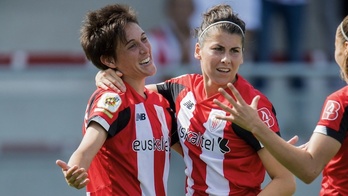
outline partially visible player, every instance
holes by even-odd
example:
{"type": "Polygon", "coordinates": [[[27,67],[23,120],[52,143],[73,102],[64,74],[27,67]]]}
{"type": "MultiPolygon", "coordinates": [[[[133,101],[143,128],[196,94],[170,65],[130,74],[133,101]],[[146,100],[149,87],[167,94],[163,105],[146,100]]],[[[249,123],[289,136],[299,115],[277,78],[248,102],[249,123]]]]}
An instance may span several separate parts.
{"type": "Polygon", "coordinates": [[[124,93],[117,93],[112,90],[104,90],[99,88],[92,94],[87,105],[83,127],[83,138],[79,146],[70,158],[68,164],[60,160],[55,163],[62,168],[66,180],[69,185],[79,189],[87,186],[87,195],[93,196],[138,195],[167,195],[167,182],[169,174],[170,156],[170,148],[172,144],[177,142],[177,136],[175,122],[169,108],[169,103],[161,95],[145,89],[145,78],[154,75],[156,71],[151,54],[151,46],[144,32],[139,25],[134,11],[126,5],[113,4],[88,13],[82,27],[80,41],[87,57],[98,68],[102,70],[110,68],[121,71],[128,91],[124,93]]]}
{"type": "MultiPolygon", "coordinates": [[[[233,107],[231,107],[216,100],[214,102],[227,112],[227,116],[220,116],[219,119],[226,120],[237,124],[255,135],[270,152],[274,157],[292,172],[300,179],[306,183],[311,183],[322,171],[323,175],[320,196],[341,196],[348,195],[348,112],[348,85],[342,88],[328,96],[324,103],[319,121],[309,141],[304,148],[298,148],[289,144],[280,138],[270,130],[260,119],[257,112],[260,97],[257,95],[249,106],[241,95],[243,92],[229,84],[229,87],[234,95],[235,99],[222,89],[220,91],[233,107]]],[[[335,45],[335,59],[340,68],[342,77],[348,84],[348,16],[346,16],[338,27],[336,32],[335,45]]]]}
{"type": "MultiPolygon", "coordinates": [[[[200,62],[202,74],[188,74],[148,87],[160,93],[170,101],[173,110],[175,110],[178,124],[179,139],[183,149],[186,168],[185,173],[187,178],[185,191],[187,196],[204,195],[262,196],[279,195],[284,196],[293,194],[295,190],[295,181],[293,175],[270,155],[255,137],[236,124],[218,119],[214,116],[226,113],[213,103],[213,99],[218,99],[228,104],[223,96],[218,92],[218,88],[227,88],[227,83],[232,82],[239,90],[243,91],[243,98],[250,100],[258,94],[262,97],[260,108],[266,115],[265,121],[274,134],[280,134],[274,108],[271,102],[240,75],[238,74],[238,70],[243,61],[245,26],[244,22],[233,12],[231,7],[227,5],[216,5],[203,14],[203,20],[196,33],[198,40],[195,47],[194,56],[200,62]],[[262,190],[261,185],[264,181],[266,170],[272,180],[262,190]]],[[[113,70],[109,70],[110,75],[103,78],[105,79],[112,78],[104,82],[97,77],[97,84],[109,84],[114,81],[121,82],[113,70]]]]}

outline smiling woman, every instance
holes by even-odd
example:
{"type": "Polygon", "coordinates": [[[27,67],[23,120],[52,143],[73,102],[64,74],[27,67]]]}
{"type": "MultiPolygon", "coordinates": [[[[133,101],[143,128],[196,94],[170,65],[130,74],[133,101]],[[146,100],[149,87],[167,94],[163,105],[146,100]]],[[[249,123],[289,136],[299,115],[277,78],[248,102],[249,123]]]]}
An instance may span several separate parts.
{"type": "Polygon", "coordinates": [[[167,195],[167,182],[169,173],[170,147],[175,145],[179,147],[178,141],[175,133],[176,129],[173,112],[169,108],[169,103],[160,95],[145,89],[145,78],[154,74],[156,70],[151,58],[151,46],[147,39],[146,35],[138,23],[135,13],[129,6],[114,4],[92,11],[87,14],[82,27],[80,41],[86,56],[96,67],[102,70],[110,68],[124,72],[123,78],[128,89],[127,93],[118,93],[112,90],[105,90],[98,88],[91,96],[86,109],[83,130],[83,138],[79,146],[71,156],[68,164],[58,159],[57,164],[62,170],[68,185],[80,189],[87,186],[87,195],[99,195],[103,196],[114,195],[167,195]],[[149,146],[141,149],[139,145],[152,142],[161,143],[166,146],[158,147],[149,146]]]}

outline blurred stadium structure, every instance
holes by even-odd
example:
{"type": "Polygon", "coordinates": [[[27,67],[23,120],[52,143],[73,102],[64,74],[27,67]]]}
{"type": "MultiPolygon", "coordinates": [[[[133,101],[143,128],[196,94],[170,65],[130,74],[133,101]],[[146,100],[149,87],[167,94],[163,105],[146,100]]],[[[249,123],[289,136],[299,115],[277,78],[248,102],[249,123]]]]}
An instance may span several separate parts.
{"type": "MultiPolygon", "coordinates": [[[[90,2],[82,1],[67,1],[39,0],[34,3],[22,0],[1,0],[0,5],[0,69],[0,110],[1,114],[0,123],[1,127],[0,136],[0,185],[1,195],[17,196],[22,195],[42,196],[69,195],[85,195],[84,190],[77,191],[66,185],[59,168],[55,166],[55,159],[67,160],[72,152],[77,146],[81,138],[81,129],[85,106],[90,95],[95,89],[94,78],[97,70],[86,61],[78,43],[78,31],[85,12],[89,9],[94,9],[115,1],[106,0],[90,2]]],[[[266,64],[257,66],[251,63],[245,63],[240,69],[240,73],[252,82],[256,78],[266,78],[270,82],[260,90],[265,93],[274,104],[284,139],[288,140],[294,135],[300,135],[300,144],[308,140],[317,121],[323,101],[328,94],[344,85],[339,78],[339,69],[334,63],[320,62],[305,63],[289,66],[285,64],[266,64]],[[290,89],[288,85],[289,78],[296,76],[303,78],[305,82],[305,88],[301,90],[290,89]]],[[[159,21],[152,18],[161,18],[161,10],[162,0],[147,1],[148,6],[142,6],[143,2],[132,0],[117,1],[130,4],[138,11],[143,26],[148,27],[159,21]]],[[[184,166],[180,157],[173,152],[171,173],[169,187],[170,196],[179,195],[184,195],[184,166]]],[[[309,195],[318,195],[320,187],[320,177],[312,185],[306,185],[299,181],[296,196],[309,195]]],[[[173,70],[160,70],[159,74],[172,74],[176,76],[184,73],[199,72],[198,66],[196,70],[177,69],[173,70]]],[[[309,46],[317,44],[312,41],[309,46]]]]}

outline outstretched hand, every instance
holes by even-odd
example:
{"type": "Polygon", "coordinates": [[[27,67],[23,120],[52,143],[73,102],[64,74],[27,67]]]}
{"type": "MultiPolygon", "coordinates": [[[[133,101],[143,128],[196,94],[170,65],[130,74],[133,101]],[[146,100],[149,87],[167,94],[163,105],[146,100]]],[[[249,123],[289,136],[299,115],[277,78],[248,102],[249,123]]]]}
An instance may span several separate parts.
{"type": "Polygon", "coordinates": [[[80,189],[85,187],[89,182],[87,171],[83,168],[79,168],[78,166],[69,167],[66,162],[65,162],[61,160],[57,160],[56,163],[62,170],[63,173],[66,181],[68,185],[77,189],[80,189]]]}
{"type": "Polygon", "coordinates": [[[95,78],[96,84],[96,86],[106,90],[110,88],[116,91],[118,93],[127,91],[126,90],[126,88],[121,77],[124,75],[119,71],[115,71],[111,69],[106,69],[108,70],[99,71],[96,76],[95,78]]]}
{"type": "Polygon", "coordinates": [[[226,120],[232,122],[249,131],[251,131],[251,130],[255,124],[253,123],[263,123],[260,119],[257,111],[257,107],[260,96],[255,96],[253,99],[251,104],[249,105],[246,103],[236,88],[230,83],[227,84],[227,85],[234,97],[233,97],[226,92],[223,88],[220,88],[219,91],[229,102],[233,107],[230,108],[230,107],[222,103],[216,99],[212,101],[219,106],[222,109],[230,115],[222,116],[216,116],[217,120],[218,119],[226,120]]]}

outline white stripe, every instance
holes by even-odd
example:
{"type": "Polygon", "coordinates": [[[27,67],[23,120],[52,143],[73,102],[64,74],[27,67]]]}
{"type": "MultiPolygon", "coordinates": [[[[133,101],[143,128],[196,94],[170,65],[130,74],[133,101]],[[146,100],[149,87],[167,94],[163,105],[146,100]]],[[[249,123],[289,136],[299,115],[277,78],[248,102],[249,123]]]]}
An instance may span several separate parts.
{"type": "MultiPolygon", "coordinates": [[[[142,195],[155,195],[154,174],[154,151],[150,150],[146,150],[137,153],[138,169],[138,178],[140,182],[140,187],[142,191],[142,195]]],[[[135,105],[135,115],[140,114],[145,114],[146,118],[147,119],[141,120],[142,119],[137,119],[137,116],[135,116],[136,131],[136,138],[140,141],[146,141],[151,140],[153,139],[153,135],[150,122],[143,103],[140,103],[135,105]]]]}
{"type": "MultiPolygon", "coordinates": [[[[182,127],[187,128],[190,126],[190,120],[193,116],[193,112],[195,108],[195,107],[193,107],[189,109],[183,104],[187,104],[189,101],[193,102],[194,106],[195,106],[196,102],[196,101],[192,93],[193,92],[188,92],[186,96],[181,100],[180,105],[180,109],[177,116],[178,127],[182,127]]],[[[183,149],[184,157],[184,161],[186,166],[185,173],[186,177],[187,175],[187,195],[191,195],[193,194],[190,190],[194,183],[191,177],[193,168],[192,165],[192,160],[189,156],[188,154],[188,150],[184,143],[185,139],[180,138],[180,142],[183,149]]]]}
{"type": "Polygon", "coordinates": [[[323,135],[328,135],[326,126],[321,125],[317,125],[314,131],[313,132],[318,133],[325,134],[323,135]]]}
{"type": "MultiPolygon", "coordinates": [[[[163,139],[166,141],[168,141],[168,139],[167,137],[169,134],[168,126],[166,120],[164,113],[165,115],[165,113],[162,107],[155,105],[154,106],[154,107],[156,111],[158,118],[161,124],[161,128],[163,136],[163,139]]],[[[169,161],[170,157],[170,153],[165,152],[165,157],[166,155],[164,169],[163,182],[165,189],[166,194],[167,192],[167,184],[168,180],[170,163],[169,161]]],[[[169,144],[170,146],[170,143],[169,144]]]]}
{"type": "MultiPolygon", "coordinates": [[[[109,123],[103,118],[100,116],[96,116],[92,118],[91,118],[89,122],[88,123],[88,124],[93,121],[97,122],[100,126],[101,125],[108,133],[110,127],[109,123]]],[[[87,129],[87,126],[86,127],[87,129]]]]}
{"type": "Polygon", "coordinates": [[[220,121],[217,128],[212,129],[213,118],[214,119],[216,115],[226,116],[225,112],[220,110],[212,109],[207,120],[204,124],[206,130],[204,133],[204,138],[209,139],[214,142],[214,151],[202,148],[202,153],[200,157],[207,165],[207,170],[206,182],[209,188],[205,191],[209,194],[220,195],[228,195],[229,191],[229,184],[228,180],[224,177],[223,164],[224,158],[224,154],[220,152],[220,148],[217,139],[219,137],[223,138],[223,130],[226,125],[226,121],[220,121]],[[213,132],[208,130],[216,130],[213,132]]]}
{"type": "Polygon", "coordinates": [[[195,109],[196,100],[195,99],[192,93],[193,92],[188,92],[186,96],[181,100],[180,105],[180,109],[178,113],[178,122],[180,122],[182,127],[186,127],[185,128],[189,127],[190,123],[190,121],[189,121],[193,116],[193,114],[192,114],[195,109]],[[193,104],[193,107],[187,108],[190,107],[184,104],[187,104],[190,102],[193,104]]]}

